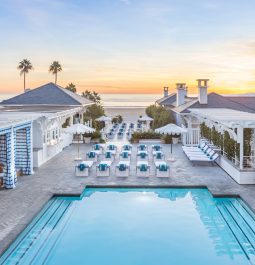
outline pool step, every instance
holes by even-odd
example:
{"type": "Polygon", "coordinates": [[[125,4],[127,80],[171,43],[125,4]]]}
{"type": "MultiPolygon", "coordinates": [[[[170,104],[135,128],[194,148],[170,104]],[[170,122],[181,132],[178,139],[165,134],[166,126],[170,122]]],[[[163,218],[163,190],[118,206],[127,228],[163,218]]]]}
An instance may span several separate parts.
{"type": "Polygon", "coordinates": [[[69,207],[73,201],[65,200],[60,200],[55,198],[50,206],[50,211],[45,210],[45,212],[26,233],[17,245],[11,255],[6,258],[3,264],[32,264],[33,260],[36,255],[47,241],[50,235],[57,225],[63,215],[69,207]]]}
{"type": "Polygon", "coordinates": [[[255,222],[252,215],[246,211],[246,209],[236,200],[231,200],[227,201],[225,200],[217,203],[217,207],[222,217],[225,221],[233,235],[243,251],[247,258],[251,263],[251,264],[255,264],[255,222]]]}

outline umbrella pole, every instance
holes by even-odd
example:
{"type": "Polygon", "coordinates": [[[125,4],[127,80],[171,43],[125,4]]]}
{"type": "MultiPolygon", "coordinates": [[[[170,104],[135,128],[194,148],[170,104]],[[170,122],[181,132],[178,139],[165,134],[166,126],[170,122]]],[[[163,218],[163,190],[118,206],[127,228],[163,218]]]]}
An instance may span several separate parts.
{"type": "Polygon", "coordinates": [[[78,160],[79,158],[79,145],[80,135],[79,133],[78,144],[78,160]]]}
{"type": "Polygon", "coordinates": [[[170,157],[172,161],[172,140],[171,142],[171,157],[170,157]]]}

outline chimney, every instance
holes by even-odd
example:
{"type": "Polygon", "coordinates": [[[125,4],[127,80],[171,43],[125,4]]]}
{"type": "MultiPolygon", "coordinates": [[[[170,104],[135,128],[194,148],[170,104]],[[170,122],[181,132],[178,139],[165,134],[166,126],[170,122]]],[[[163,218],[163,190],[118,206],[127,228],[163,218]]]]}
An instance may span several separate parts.
{"type": "Polygon", "coordinates": [[[167,97],[168,95],[168,87],[164,87],[164,97],[167,97]]]}
{"type": "Polygon", "coordinates": [[[209,79],[197,79],[198,85],[198,99],[200,104],[207,104],[208,100],[207,93],[208,83],[209,79]]]}
{"type": "Polygon", "coordinates": [[[177,94],[176,105],[177,107],[184,104],[185,103],[186,89],[186,84],[184,83],[178,83],[176,84],[177,94]]]}

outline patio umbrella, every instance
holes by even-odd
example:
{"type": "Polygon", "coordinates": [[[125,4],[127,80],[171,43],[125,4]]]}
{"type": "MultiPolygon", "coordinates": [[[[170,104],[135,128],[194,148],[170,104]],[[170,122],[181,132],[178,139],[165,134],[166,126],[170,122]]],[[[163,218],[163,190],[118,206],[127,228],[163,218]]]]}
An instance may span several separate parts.
{"type": "Polygon", "coordinates": [[[66,132],[70,134],[77,134],[79,135],[78,142],[78,157],[74,160],[81,160],[81,158],[79,156],[79,146],[80,134],[86,133],[90,133],[95,131],[96,130],[92,128],[83,124],[79,123],[78,123],[76,124],[75,124],[65,129],[65,133],[66,132]]]}
{"type": "Polygon", "coordinates": [[[105,125],[103,129],[103,132],[107,132],[109,127],[109,123],[110,123],[112,119],[111,118],[104,115],[96,119],[96,121],[103,122],[104,122],[104,126],[105,125]]]}
{"type": "Polygon", "coordinates": [[[101,121],[105,122],[113,120],[111,118],[103,115],[103,116],[100,117],[95,120],[97,121],[101,121]]]}
{"type": "MultiPolygon", "coordinates": [[[[155,132],[162,134],[171,135],[177,135],[175,134],[179,135],[182,134],[187,133],[187,130],[183,128],[176,125],[177,124],[171,124],[171,123],[167,125],[156,129],[155,132]]],[[[172,138],[171,140],[171,156],[169,160],[171,161],[175,161],[174,160],[172,157],[172,138]]]]}
{"type": "Polygon", "coordinates": [[[153,122],[153,118],[150,117],[145,115],[146,116],[143,116],[139,117],[138,121],[140,122],[144,122],[146,126],[147,129],[149,129],[149,124],[152,120],[153,122]]]}
{"type": "Polygon", "coordinates": [[[148,122],[153,121],[153,118],[152,118],[148,116],[141,116],[143,117],[139,117],[138,120],[139,121],[144,122],[148,122]]]}

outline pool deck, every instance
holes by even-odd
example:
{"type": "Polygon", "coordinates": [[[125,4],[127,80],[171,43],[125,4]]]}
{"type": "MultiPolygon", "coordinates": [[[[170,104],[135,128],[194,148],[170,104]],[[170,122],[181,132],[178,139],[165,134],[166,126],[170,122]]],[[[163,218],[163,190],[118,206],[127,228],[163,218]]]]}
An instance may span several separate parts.
{"type": "MultiPolygon", "coordinates": [[[[54,195],[69,195],[80,196],[86,185],[105,186],[134,186],[181,187],[190,186],[194,187],[203,186],[207,187],[214,196],[239,196],[245,200],[255,212],[255,185],[239,185],[226,174],[222,169],[217,166],[193,166],[188,160],[182,151],[181,145],[174,146],[173,151],[176,160],[169,163],[171,170],[170,178],[164,179],[155,177],[155,167],[152,166],[151,174],[149,178],[138,178],[135,173],[136,159],[136,150],[133,151],[130,176],[126,178],[119,178],[115,176],[115,169],[118,159],[113,163],[110,177],[96,177],[94,165],[92,171],[92,176],[86,177],[75,177],[74,167],[76,163],[74,159],[77,155],[77,145],[71,145],[62,152],[40,167],[34,175],[20,177],[16,188],[12,190],[0,190],[0,254],[7,248],[18,235],[31,221],[49,199],[54,195]]],[[[81,145],[81,152],[84,158],[86,152],[91,149],[91,145],[81,145]]],[[[170,150],[170,145],[163,145],[163,150],[168,158],[170,150]]],[[[153,166],[151,151],[149,161],[153,166]]],[[[116,142],[120,146],[124,142],[116,142]]]]}

